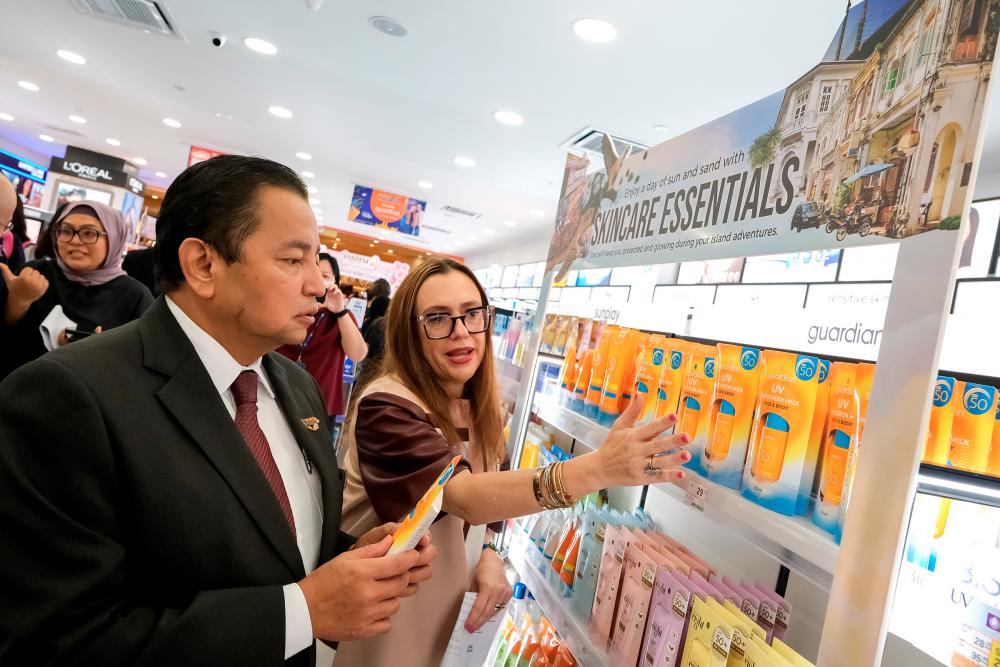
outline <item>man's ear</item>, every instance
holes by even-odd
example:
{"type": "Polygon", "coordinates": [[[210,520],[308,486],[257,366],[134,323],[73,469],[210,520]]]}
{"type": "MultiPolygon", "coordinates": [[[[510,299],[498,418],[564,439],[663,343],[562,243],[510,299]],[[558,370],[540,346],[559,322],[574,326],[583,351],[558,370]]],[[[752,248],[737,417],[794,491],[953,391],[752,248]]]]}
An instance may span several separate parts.
{"type": "Polygon", "coordinates": [[[216,293],[219,264],[224,261],[215,250],[201,239],[193,238],[187,238],[181,244],[178,251],[179,263],[187,284],[200,298],[211,299],[216,293]]]}

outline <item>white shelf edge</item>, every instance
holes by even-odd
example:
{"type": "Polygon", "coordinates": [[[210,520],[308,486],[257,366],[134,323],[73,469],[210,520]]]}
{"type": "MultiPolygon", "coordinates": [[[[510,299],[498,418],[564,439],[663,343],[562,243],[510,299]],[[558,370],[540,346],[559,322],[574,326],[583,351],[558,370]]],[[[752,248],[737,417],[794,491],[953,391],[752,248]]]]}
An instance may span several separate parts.
{"type": "Polygon", "coordinates": [[[580,665],[588,667],[608,667],[613,664],[606,650],[596,645],[585,621],[578,619],[567,607],[564,600],[533,564],[529,550],[537,551],[519,529],[509,552],[508,559],[533,595],[548,619],[552,623],[562,640],[570,650],[580,665]]]}
{"type": "MultiPolygon", "coordinates": [[[[785,565],[811,580],[824,590],[830,589],[840,549],[828,535],[815,526],[805,517],[791,517],[773,512],[743,497],[738,491],[722,487],[687,469],[685,487],[694,482],[705,487],[704,514],[712,521],[742,536],[785,565]]],[[[593,449],[597,449],[607,436],[608,429],[558,404],[556,397],[535,395],[535,414],[545,422],[593,449]]],[[[686,489],[672,483],[652,484],[649,488],[684,504],[688,493],[686,489]]]]}

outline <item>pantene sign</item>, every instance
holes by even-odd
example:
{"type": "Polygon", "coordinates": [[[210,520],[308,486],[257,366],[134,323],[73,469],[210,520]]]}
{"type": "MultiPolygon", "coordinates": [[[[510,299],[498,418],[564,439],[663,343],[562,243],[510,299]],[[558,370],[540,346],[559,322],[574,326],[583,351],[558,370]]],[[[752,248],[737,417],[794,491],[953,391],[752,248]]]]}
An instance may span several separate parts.
{"type": "Polygon", "coordinates": [[[369,281],[373,281],[379,278],[387,279],[394,292],[410,270],[410,265],[399,261],[389,262],[383,261],[379,256],[368,256],[346,251],[335,251],[331,253],[337,258],[341,274],[369,281]]]}

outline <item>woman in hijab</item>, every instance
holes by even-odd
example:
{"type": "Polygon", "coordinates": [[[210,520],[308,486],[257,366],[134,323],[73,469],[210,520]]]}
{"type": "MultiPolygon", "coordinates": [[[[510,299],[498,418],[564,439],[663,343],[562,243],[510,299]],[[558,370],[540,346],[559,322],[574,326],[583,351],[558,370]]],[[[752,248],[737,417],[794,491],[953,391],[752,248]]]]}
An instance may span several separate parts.
{"type": "Polygon", "coordinates": [[[0,270],[3,280],[0,284],[0,350],[0,379],[22,365],[59,346],[91,333],[99,333],[136,319],[152,304],[153,299],[147,287],[124,273],[121,265],[129,231],[120,213],[106,205],[91,201],[81,201],[66,206],[49,230],[55,251],[55,259],[40,259],[28,263],[16,275],[4,265],[0,270]]]}

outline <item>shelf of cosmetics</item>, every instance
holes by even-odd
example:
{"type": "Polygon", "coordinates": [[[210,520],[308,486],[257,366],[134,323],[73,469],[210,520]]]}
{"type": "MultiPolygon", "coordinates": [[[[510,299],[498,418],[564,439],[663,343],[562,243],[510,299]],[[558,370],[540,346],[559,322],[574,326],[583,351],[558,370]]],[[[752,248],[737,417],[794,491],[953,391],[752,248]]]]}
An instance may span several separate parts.
{"type": "Polygon", "coordinates": [[[518,583],[514,587],[512,600],[501,622],[501,626],[483,667],[576,667],[580,664],[569,647],[562,639],[554,626],[545,615],[546,611],[542,609],[524,583],[518,583]]]}
{"type": "Polygon", "coordinates": [[[515,366],[521,366],[523,359],[524,351],[527,340],[527,335],[521,335],[531,329],[533,314],[517,313],[509,315],[497,311],[494,318],[493,326],[494,346],[494,356],[515,366]]]}
{"type": "Polygon", "coordinates": [[[758,583],[734,580],[720,574],[682,544],[655,529],[651,518],[640,509],[628,515],[585,501],[571,510],[558,510],[536,514],[517,524],[515,550],[524,554],[522,568],[534,568],[559,598],[550,602],[585,628],[585,640],[593,645],[592,652],[603,664],[616,666],[699,667],[780,667],[812,665],[783,642],[792,614],[791,606],[779,595],[758,583]]]}

